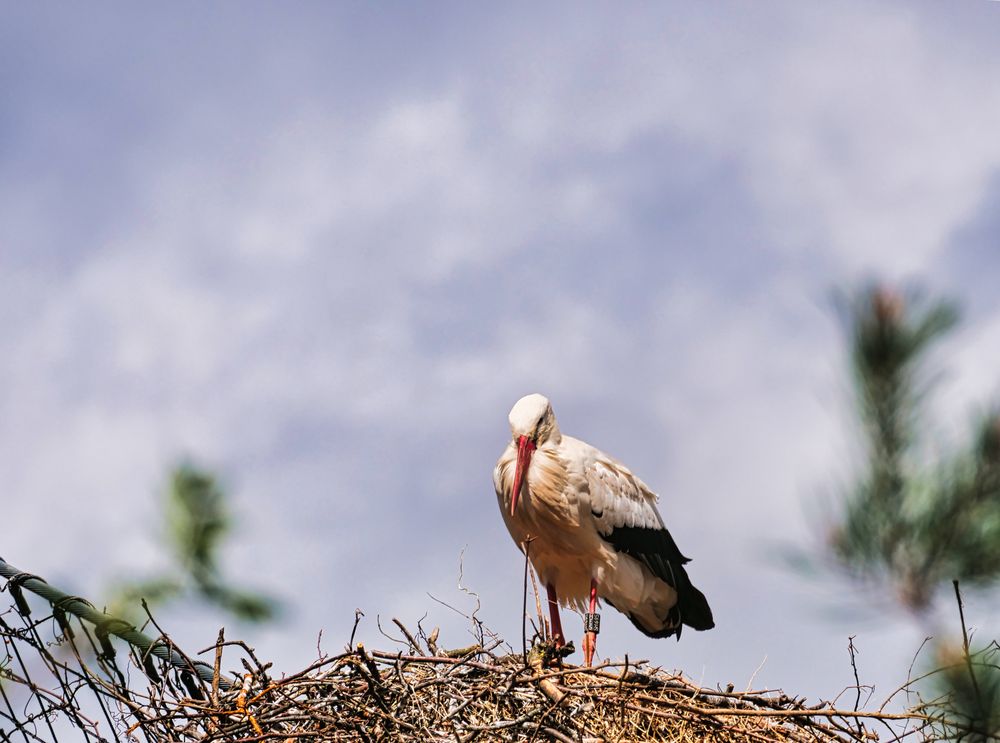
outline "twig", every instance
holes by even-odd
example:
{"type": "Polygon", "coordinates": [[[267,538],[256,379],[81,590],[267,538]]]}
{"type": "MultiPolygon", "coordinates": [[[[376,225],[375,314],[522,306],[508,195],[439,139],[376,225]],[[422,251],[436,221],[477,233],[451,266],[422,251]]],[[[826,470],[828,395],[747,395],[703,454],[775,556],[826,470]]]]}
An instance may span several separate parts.
{"type": "Polygon", "coordinates": [[[746,691],[749,692],[752,687],[754,680],[756,676],[766,663],[767,659],[767,655],[766,654],[749,679],[747,684],[746,691]]]}
{"type": "Polygon", "coordinates": [[[223,654],[224,632],[224,627],[219,630],[217,639],[215,656],[213,668],[213,675],[211,691],[211,699],[214,706],[218,708],[219,704],[218,692],[222,654],[223,654]]]}
{"type": "MultiPolygon", "coordinates": [[[[853,643],[855,636],[849,636],[848,641],[848,648],[852,669],[856,684],[856,697],[853,710],[854,709],[855,714],[858,710],[860,705],[861,687],[856,661],[856,649],[853,643]]],[[[860,719],[855,719],[859,735],[863,735],[864,731],[860,719]]]]}
{"type": "Polygon", "coordinates": [[[523,589],[522,604],[522,653],[524,665],[528,666],[528,653],[526,633],[527,617],[527,591],[529,567],[529,552],[531,539],[527,539],[522,544],[524,555],[523,589]]]}
{"type": "Polygon", "coordinates": [[[351,633],[347,649],[350,651],[354,649],[354,642],[356,634],[361,618],[365,616],[364,612],[360,608],[356,608],[354,624],[351,633]]]}
{"type": "Polygon", "coordinates": [[[423,656],[424,654],[419,644],[408,629],[403,624],[398,618],[393,618],[393,622],[397,625],[404,634],[415,652],[423,656]]]}
{"type": "Polygon", "coordinates": [[[959,581],[955,578],[953,585],[958,606],[962,630],[964,651],[965,659],[976,696],[977,704],[982,708],[982,698],[976,675],[975,675],[969,651],[969,640],[964,615],[964,609],[959,586],[959,581]]]}
{"type": "Polygon", "coordinates": [[[856,661],[856,653],[857,651],[853,643],[855,636],[849,636],[848,641],[848,648],[852,669],[856,684],[856,698],[854,706],[854,712],[858,710],[860,705],[861,687],[856,661]]]}

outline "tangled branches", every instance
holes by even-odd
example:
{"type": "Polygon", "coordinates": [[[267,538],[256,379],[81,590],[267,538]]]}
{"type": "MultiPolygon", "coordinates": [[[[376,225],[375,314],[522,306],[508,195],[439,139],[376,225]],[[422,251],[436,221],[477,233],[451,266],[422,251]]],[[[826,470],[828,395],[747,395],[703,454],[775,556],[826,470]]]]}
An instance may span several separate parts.
{"type": "Polygon", "coordinates": [[[302,672],[276,681],[247,674],[241,687],[214,705],[175,699],[181,719],[146,721],[143,732],[156,740],[249,741],[269,740],[417,741],[534,740],[565,741],[667,740],[682,741],[860,741],[877,739],[857,721],[915,718],[911,716],[834,710],[826,705],[808,706],[777,691],[739,692],[700,688],[688,679],[640,664],[607,663],[591,668],[549,666],[543,646],[534,647],[526,666],[520,654],[495,655],[490,648],[473,648],[464,653],[410,654],[370,651],[358,644],[353,650],[320,660],[302,672]]]}
{"type": "MultiPolygon", "coordinates": [[[[394,620],[406,639],[398,652],[371,650],[352,638],[342,654],[324,655],[299,672],[279,676],[244,643],[220,638],[198,655],[215,661],[209,664],[183,654],[150,618],[150,625],[161,633],[145,651],[109,636],[108,619],[95,627],[50,605],[49,612],[31,612],[23,597],[0,616],[0,741],[119,741],[229,743],[340,741],[551,741],[585,743],[637,740],[748,742],[752,741],[829,742],[965,739],[987,740],[968,725],[951,720],[931,703],[909,712],[843,710],[826,703],[811,705],[776,690],[736,692],[733,688],[703,688],[683,676],[637,661],[607,662],[592,668],[575,667],[554,658],[550,647],[539,641],[528,653],[516,651],[486,632],[475,646],[450,651],[439,649],[437,632],[412,634],[399,620],[394,620]],[[233,653],[237,653],[241,672],[232,674],[233,653]],[[170,653],[151,654],[156,646],[168,646],[170,653]]],[[[972,660],[972,664],[992,662],[992,657],[972,660]]],[[[961,658],[962,673],[973,667],[961,658]]]]}

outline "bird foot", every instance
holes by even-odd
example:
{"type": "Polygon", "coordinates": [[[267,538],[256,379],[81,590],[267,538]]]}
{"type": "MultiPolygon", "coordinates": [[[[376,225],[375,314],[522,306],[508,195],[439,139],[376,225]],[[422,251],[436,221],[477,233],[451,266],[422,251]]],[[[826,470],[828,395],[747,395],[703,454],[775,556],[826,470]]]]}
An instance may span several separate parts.
{"type": "Polygon", "coordinates": [[[588,667],[592,666],[593,658],[596,651],[597,632],[589,631],[585,633],[582,643],[584,656],[584,664],[588,667]]]}

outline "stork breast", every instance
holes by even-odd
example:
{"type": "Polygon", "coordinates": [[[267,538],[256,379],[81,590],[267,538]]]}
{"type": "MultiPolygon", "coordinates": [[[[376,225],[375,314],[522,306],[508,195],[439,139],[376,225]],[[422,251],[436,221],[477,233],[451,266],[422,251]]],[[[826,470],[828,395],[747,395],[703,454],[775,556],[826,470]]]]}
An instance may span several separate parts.
{"type": "Polygon", "coordinates": [[[574,529],[579,527],[580,519],[578,510],[579,496],[569,485],[569,479],[565,464],[554,450],[539,449],[533,458],[528,475],[528,482],[532,509],[539,520],[549,523],[553,527],[565,529],[574,529]]]}

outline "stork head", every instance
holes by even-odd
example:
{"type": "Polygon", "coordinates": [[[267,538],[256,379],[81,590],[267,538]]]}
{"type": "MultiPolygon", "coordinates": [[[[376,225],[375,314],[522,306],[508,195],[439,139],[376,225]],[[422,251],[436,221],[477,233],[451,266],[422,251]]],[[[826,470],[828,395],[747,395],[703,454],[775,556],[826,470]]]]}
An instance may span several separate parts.
{"type": "Polygon", "coordinates": [[[533,452],[540,446],[559,443],[561,436],[549,399],[536,393],[525,396],[516,402],[510,412],[509,419],[514,444],[518,452],[511,502],[511,515],[514,515],[520,492],[527,474],[533,452]]]}

